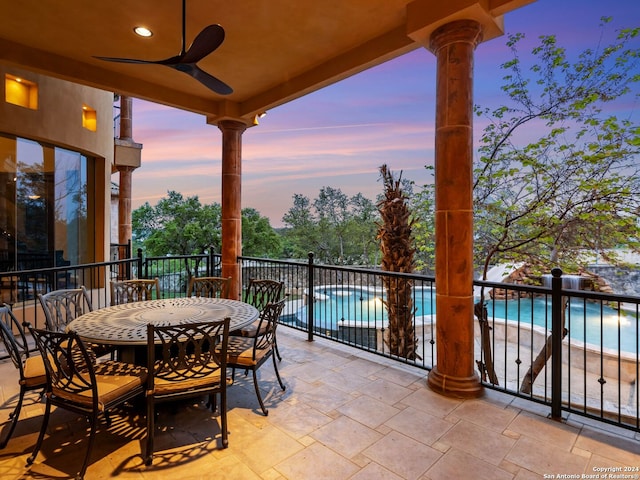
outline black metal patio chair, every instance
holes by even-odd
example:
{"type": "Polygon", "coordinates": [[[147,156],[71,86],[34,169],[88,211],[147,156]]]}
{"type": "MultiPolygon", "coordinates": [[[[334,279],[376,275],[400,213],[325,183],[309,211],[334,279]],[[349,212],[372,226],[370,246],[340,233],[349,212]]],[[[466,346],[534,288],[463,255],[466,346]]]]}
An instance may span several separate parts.
{"type": "Polygon", "coordinates": [[[155,299],[160,299],[161,295],[159,278],[153,279],[135,279],[119,281],[111,281],[110,285],[111,301],[111,305],[115,305],[155,299]]]}
{"type": "Polygon", "coordinates": [[[196,297],[221,298],[227,298],[228,294],[231,277],[191,277],[189,281],[187,292],[187,297],[195,296],[196,297]]]}
{"type": "Polygon", "coordinates": [[[46,326],[47,330],[56,331],[64,331],[69,323],[74,320],[79,316],[94,309],[85,286],[82,286],[74,289],[64,289],[56,290],[43,294],[37,294],[45,315],[46,326]]]}
{"type": "MultiPolygon", "coordinates": [[[[85,313],[93,311],[93,307],[87,289],[83,286],[78,287],[80,288],[55,290],[38,296],[45,315],[46,329],[53,331],[65,331],[69,323],[85,313]]],[[[104,355],[110,355],[112,360],[115,358],[116,347],[112,345],[90,343],[86,345],[90,353],[96,357],[100,357],[104,355]]]]}
{"type": "Polygon", "coordinates": [[[45,367],[41,356],[37,353],[30,353],[29,348],[24,330],[8,305],[4,304],[0,306],[0,338],[9,356],[19,373],[19,383],[20,389],[17,404],[9,416],[10,422],[7,434],[0,442],[0,449],[5,448],[14,431],[18,421],[25,395],[28,391],[39,390],[43,393],[46,385],[46,378],[45,367]]]}
{"type": "MultiPolygon", "coordinates": [[[[108,424],[110,423],[107,411],[143,394],[148,373],[144,367],[110,360],[97,364],[85,345],[75,332],[64,332],[35,329],[30,328],[45,365],[47,381],[45,394],[46,404],[42,425],[34,451],[27,460],[28,466],[34,462],[42,445],[47,428],[52,406],[86,416],[90,424],[90,430],[87,448],[82,465],[74,478],[82,479],[86,473],[95,439],[100,414],[104,414],[108,424]]],[[[68,438],[60,438],[60,442],[67,442],[68,438]]]]}
{"type": "Polygon", "coordinates": [[[235,369],[252,370],[255,391],[264,416],[268,415],[268,411],[265,406],[259,389],[257,371],[271,356],[278,382],[282,390],[286,388],[281,379],[274,356],[276,333],[279,317],[284,307],[285,299],[278,302],[268,304],[261,310],[255,337],[230,337],[227,358],[227,366],[232,368],[232,380],[235,376],[235,369]]]}
{"type": "MultiPolygon", "coordinates": [[[[284,282],[268,279],[250,279],[249,283],[243,297],[243,301],[252,305],[261,312],[270,303],[276,303],[283,299],[284,282]]],[[[254,338],[258,333],[258,328],[261,320],[257,320],[251,324],[241,329],[235,330],[230,333],[230,337],[243,337],[254,338]]],[[[278,360],[282,360],[277,343],[277,338],[274,338],[275,351],[278,360]]]]}
{"type": "Polygon", "coordinates": [[[209,395],[209,407],[214,411],[217,404],[216,395],[220,395],[219,410],[222,448],[228,447],[227,413],[227,399],[226,392],[228,381],[226,371],[226,357],[230,318],[224,320],[168,326],[156,326],[150,323],[147,327],[147,355],[148,375],[146,399],[147,409],[147,429],[148,439],[144,464],[149,465],[153,462],[155,427],[155,407],[157,403],[178,399],[209,395]]]}

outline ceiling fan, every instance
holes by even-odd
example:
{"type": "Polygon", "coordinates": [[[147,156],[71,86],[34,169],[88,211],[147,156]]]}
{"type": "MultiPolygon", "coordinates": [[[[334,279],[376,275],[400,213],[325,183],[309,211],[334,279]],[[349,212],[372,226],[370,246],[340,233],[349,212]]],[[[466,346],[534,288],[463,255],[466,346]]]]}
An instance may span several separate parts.
{"type": "Polygon", "coordinates": [[[186,0],[182,1],[182,44],[180,54],[163,60],[158,61],[124,58],[95,56],[95,58],[106,61],[123,63],[164,65],[189,75],[216,93],[223,95],[231,94],[234,90],[222,81],[206,72],[197,66],[197,62],[204,58],[218,48],[224,40],[225,34],[223,27],[217,24],[207,26],[196,36],[190,47],[186,50],[186,0]]]}

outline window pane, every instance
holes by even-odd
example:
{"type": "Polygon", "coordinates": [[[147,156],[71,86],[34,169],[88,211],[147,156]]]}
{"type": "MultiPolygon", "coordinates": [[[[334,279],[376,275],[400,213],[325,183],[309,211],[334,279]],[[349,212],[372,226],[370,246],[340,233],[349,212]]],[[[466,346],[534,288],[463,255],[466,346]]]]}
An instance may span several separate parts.
{"type": "Polygon", "coordinates": [[[15,239],[16,231],[16,183],[17,177],[16,154],[16,142],[14,138],[0,136],[0,271],[7,271],[15,269],[17,252],[15,239]]]}
{"type": "Polygon", "coordinates": [[[31,140],[0,135],[0,271],[22,270],[91,263],[95,257],[94,246],[88,239],[94,224],[94,215],[87,212],[89,203],[87,195],[90,190],[88,173],[91,159],[79,153],[39,143],[31,140]]]}
{"type": "Polygon", "coordinates": [[[52,265],[49,255],[48,215],[47,211],[53,164],[50,165],[49,174],[45,171],[45,150],[38,142],[24,139],[17,139],[17,178],[16,193],[17,213],[16,246],[18,253],[18,269],[44,268],[52,265]]]}
{"type": "Polygon", "coordinates": [[[76,152],[55,148],[55,210],[56,214],[55,237],[55,261],[57,266],[78,264],[90,261],[87,249],[87,163],[86,157],[76,152]]]}

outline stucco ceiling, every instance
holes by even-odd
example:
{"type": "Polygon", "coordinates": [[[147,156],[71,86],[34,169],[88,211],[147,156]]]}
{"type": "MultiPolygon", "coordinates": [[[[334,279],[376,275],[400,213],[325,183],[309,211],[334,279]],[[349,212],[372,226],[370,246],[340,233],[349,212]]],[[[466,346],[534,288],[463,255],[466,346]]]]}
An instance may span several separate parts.
{"type": "Polygon", "coordinates": [[[500,35],[502,28],[502,15],[533,0],[249,0],[186,0],[186,30],[187,47],[204,27],[210,24],[219,24],[225,29],[226,37],[222,45],[197,65],[231,86],[234,93],[225,96],[216,94],[185,74],[163,66],[113,63],[97,60],[94,56],[124,57],[157,60],[179,54],[181,46],[182,5],[180,0],[0,0],[0,62],[17,65],[35,72],[204,114],[213,122],[225,117],[247,121],[257,114],[415,49],[427,47],[430,33],[440,25],[461,18],[476,19],[485,25],[485,39],[500,35]],[[147,39],[136,36],[131,29],[142,24],[153,30],[154,35],[147,39]]]}

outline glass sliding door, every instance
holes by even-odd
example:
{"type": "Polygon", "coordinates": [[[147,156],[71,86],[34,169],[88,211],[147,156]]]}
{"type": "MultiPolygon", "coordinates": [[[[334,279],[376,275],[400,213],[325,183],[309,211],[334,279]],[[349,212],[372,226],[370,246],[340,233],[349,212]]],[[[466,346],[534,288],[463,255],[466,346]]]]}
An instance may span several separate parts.
{"type": "Polygon", "coordinates": [[[93,190],[91,171],[94,159],[80,153],[26,139],[0,136],[0,271],[22,270],[81,264],[93,262],[95,258],[94,245],[90,245],[93,234],[95,214],[89,211],[88,205],[97,205],[87,197],[93,190]]]}

